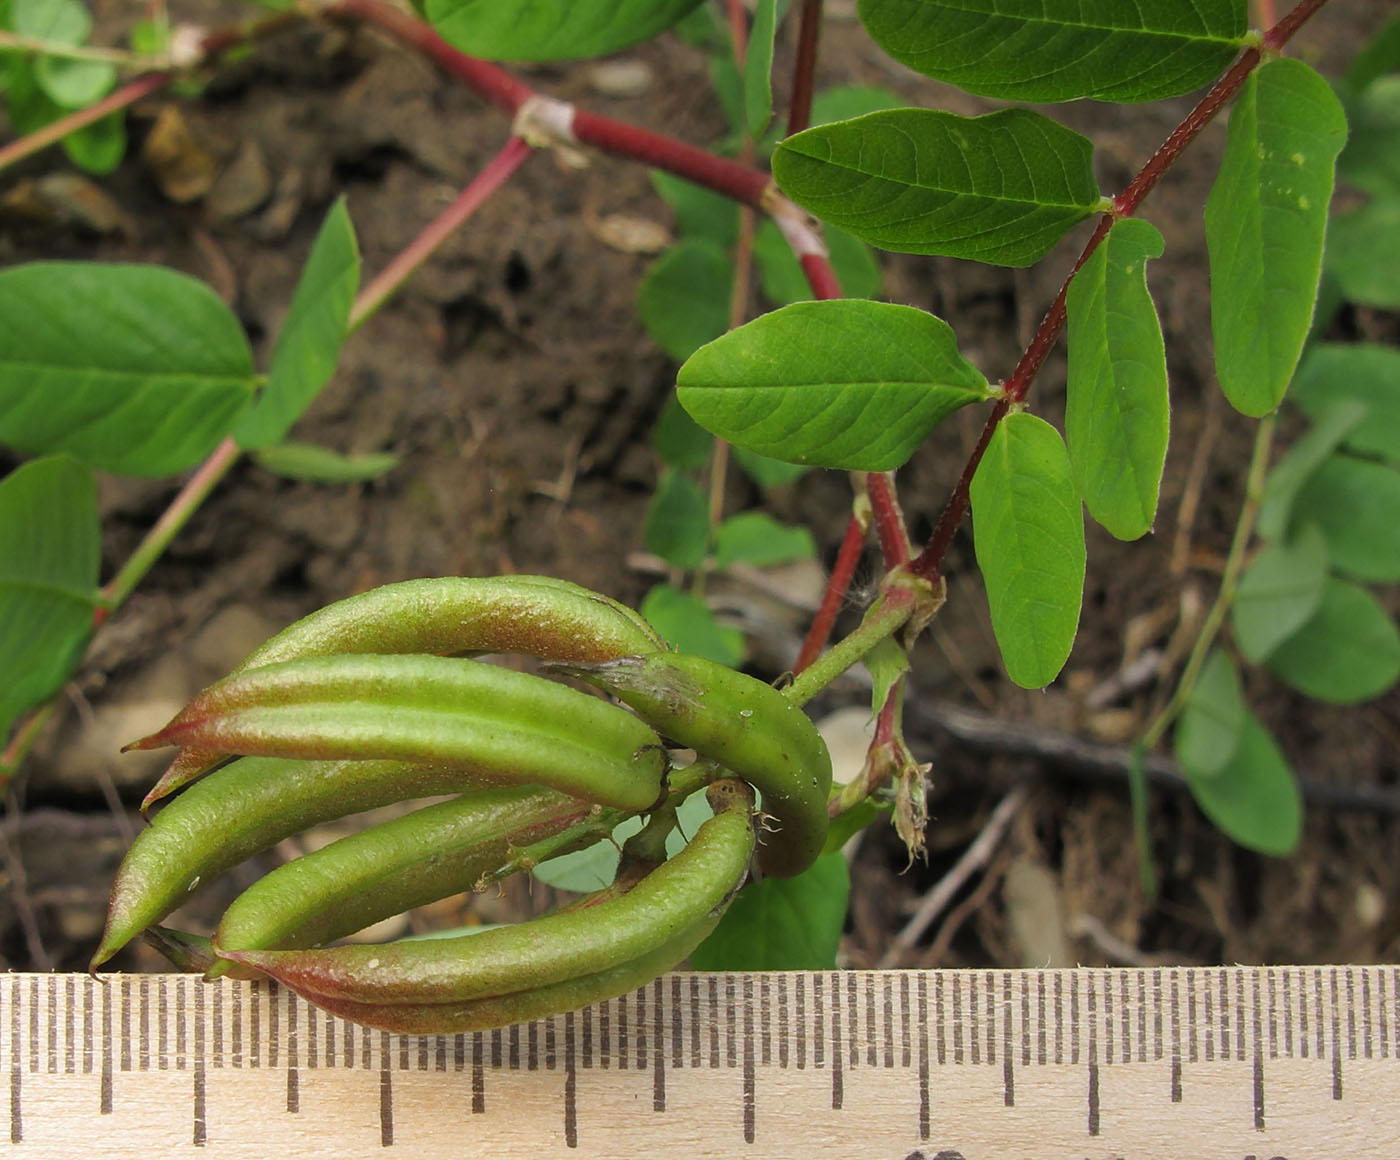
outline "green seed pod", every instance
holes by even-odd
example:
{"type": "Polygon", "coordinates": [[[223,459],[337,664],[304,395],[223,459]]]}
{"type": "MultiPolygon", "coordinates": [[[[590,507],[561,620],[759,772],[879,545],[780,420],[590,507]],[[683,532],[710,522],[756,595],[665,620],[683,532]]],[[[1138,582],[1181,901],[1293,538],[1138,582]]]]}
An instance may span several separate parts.
{"type": "MultiPolygon", "coordinates": [[[[473,652],[517,653],[550,660],[591,662],[666,647],[646,621],[631,609],[596,592],[568,582],[540,576],[423,579],[390,584],[338,601],[300,620],[267,641],[241,662],[235,673],[295,659],[351,653],[455,655],[473,652]]],[[[211,749],[185,748],[143,801],[142,811],[215,766],[227,755],[211,749]]]]}
{"type": "Polygon", "coordinates": [[[539,988],[458,1002],[369,1004],[315,995],[302,995],[332,1014],[374,1028],[410,1035],[439,1035],[488,1030],[572,1010],[620,996],[646,984],[683,961],[713,930],[724,912],[722,908],[655,949],[629,962],[539,988]]]}
{"type": "MultiPolygon", "coordinates": [[[[341,938],[392,915],[489,883],[515,850],[604,813],[600,808],[543,788],[515,787],[484,792],[425,807],[341,839],[278,867],[248,888],[225,911],[213,940],[222,949],[250,950],[308,947],[341,938]]],[[[598,841],[610,832],[602,821],[588,836],[598,841]]]]}
{"type": "Polygon", "coordinates": [[[827,803],[832,777],[830,757],[820,735],[804,712],[771,686],[699,656],[653,653],[594,664],[561,664],[549,666],[610,691],[657,731],[731,771],[761,791],[763,813],[770,815],[772,832],[760,846],[760,864],[766,874],[785,878],[801,873],[820,855],[828,826],[827,803]]]}
{"type": "Polygon", "coordinates": [[[232,950],[215,938],[216,953],[257,969],[319,1004],[349,1003],[371,1006],[440,1006],[541,990],[633,963],[670,944],[721,910],[741,883],[753,850],[752,793],[745,791],[711,797],[717,810],[679,854],[640,879],[627,893],[603,892],[599,901],[517,925],[456,938],[310,950],[244,952],[232,950]]]}
{"type": "Polygon", "coordinates": [[[639,811],[657,802],[667,762],[654,733],[632,716],[604,702],[550,680],[464,659],[418,656],[352,655],[321,657],[272,664],[232,675],[203,691],[162,730],[127,747],[133,750],[180,744],[227,753],[312,759],[388,759],[426,765],[459,766],[512,782],[547,786],[601,804],[639,811]]]}
{"type": "Polygon", "coordinates": [[[305,761],[250,756],[220,768],[173,800],[135,840],[120,866],[111,894],[106,929],[91,965],[94,970],[143,930],[160,921],[215,876],[296,833],[318,824],[402,800],[461,792],[496,784],[487,774],[469,768],[417,767],[398,761],[305,761]]]}

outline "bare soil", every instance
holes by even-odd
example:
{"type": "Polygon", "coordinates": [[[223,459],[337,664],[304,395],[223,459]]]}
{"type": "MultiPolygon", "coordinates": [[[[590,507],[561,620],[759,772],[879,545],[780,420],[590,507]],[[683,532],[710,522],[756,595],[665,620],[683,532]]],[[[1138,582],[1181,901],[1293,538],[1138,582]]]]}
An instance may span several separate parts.
{"type": "MultiPolygon", "coordinates": [[[[635,602],[656,577],[631,565],[657,466],[647,436],[673,385],[674,366],[645,336],[632,305],[649,257],[613,245],[598,224],[614,215],[670,226],[641,166],[595,156],[579,171],[540,154],[348,344],[339,374],[294,434],[345,451],[394,450],[401,465],[373,484],[331,488],[282,480],[246,461],[234,470],[99,639],[11,800],[1,836],[0,956],[11,968],[82,968],[92,950],[114,867],[138,821],[131,809],[156,771],[115,751],[283,624],[325,603],[378,584],[415,576],[544,571],[635,602]]],[[[1179,622],[1210,603],[1239,508],[1253,427],[1220,405],[1212,380],[1201,208],[1225,130],[1215,125],[1150,200],[1144,213],[1167,237],[1167,255],[1151,268],[1173,379],[1174,436],[1156,534],[1125,546],[1092,526],[1082,633],[1065,674],[1048,693],[1024,693],[1002,676],[966,534],[954,545],[949,603],[916,660],[910,741],[933,764],[928,864],[910,867],[892,831],[872,829],[853,856],[853,902],[843,957],[856,967],[878,963],[927,891],[953,866],[1015,785],[1028,796],[991,852],[898,963],[925,966],[1388,961],[1400,955],[1398,699],[1346,710],[1318,706],[1253,673],[1247,693],[1310,788],[1306,840],[1292,858],[1266,859],[1231,846],[1172,784],[1153,791],[1151,829],[1161,891],[1153,901],[1140,888],[1122,762],[1096,774],[1085,755],[1036,756],[1057,738],[1120,744],[1138,735],[1173,679],[1156,668],[1115,695],[1112,685],[1146,649],[1172,649],[1179,622]],[[975,710],[992,736],[975,746],[938,725],[940,705],[975,710]],[[1029,748],[997,733],[1000,721],[1033,735],[1029,748]]],[[[54,152],[0,177],[0,263],[57,257],[165,263],[208,280],[233,306],[265,356],[314,233],[333,196],[346,194],[369,274],[381,268],[503,143],[509,127],[496,112],[404,51],[364,32],[312,28],[262,46],[187,99],[163,94],[134,111],[129,159],[113,176],[83,185],[54,152]],[[174,118],[189,130],[186,160],[208,169],[213,185],[188,201],[171,200],[179,181],[150,164],[148,140],[174,118]]],[[[992,379],[1008,374],[1083,239],[1074,237],[1030,273],[888,255],[886,297],[932,310],[952,323],[964,350],[992,379]]],[[[530,82],[553,94],[705,144],[724,133],[697,52],[667,37],[626,55],[650,68],[653,81],[636,97],[601,96],[588,65],[531,69],[530,82]]],[[[1076,104],[1055,114],[1096,139],[1103,189],[1119,189],[1189,107],[1185,100],[1141,108],[1076,104]]],[[[911,102],[977,112],[983,105],[891,65],[851,20],[831,20],[820,82],[887,84],[911,102]]],[[[899,476],[914,536],[927,535],[976,435],[979,416],[949,422],[899,476]]],[[[836,472],[764,496],[736,477],[729,499],[811,527],[829,564],[849,511],[849,483],[836,472]]],[[[173,496],[180,481],[102,480],[105,570],[110,575],[173,496]]],[[[1335,0],[1297,42],[1297,53],[1335,74],[1385,13],[1365,0],[1335,0]]],[[[775,677],[798,637],[791,623],[773,623],[752,671],[775,677]]],[[[516,890],[466,903],[479,917],[539,909],[549,899],[516,890]]],[[[1062,417],[1063,354],[1036,384],[1032,404],[1051,421],[1062,417]]],[[[1397,320],[1344,310],[1337,333],[1396,339],[1397,320]]],[[[251,867],[185,916],[205,924],[251,867]]],[[[862,702],[856,686],[833,689],[817,713],[862,702]]],[[[412,922],[462,920],[460,900],[412,922]]],[[[216,5],[188,3],[178,15],[216,22],[216,5]]],[[[135,949],[116,965],[159,970],[154,957],[135,949]]]]}

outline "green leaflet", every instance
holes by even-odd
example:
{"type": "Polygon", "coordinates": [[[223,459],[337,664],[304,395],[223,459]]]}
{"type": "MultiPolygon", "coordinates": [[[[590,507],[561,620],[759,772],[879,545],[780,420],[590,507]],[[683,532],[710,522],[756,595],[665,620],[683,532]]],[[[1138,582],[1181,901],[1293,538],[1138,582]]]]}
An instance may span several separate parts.
{"type": "Polygon", "coordinates": [[[1334,454],[1319,466],[1298,491],[1291,510],[1291,521],[1294,526],[1312,522],[1322,530],[1334,568],[1363,580],[1378,582],[1400,581],[1400,469],[1343,454],[1334,454]]]}
{"type": "Polygon", "coordinates": [[[1258,535],[1265,540],[1279,540],[1286,534],[1297,494],[1333,452],[1367,417],[1367,406],[1356,399],[1342,396],[1315,416],[1316,423],[1307,430],[1269,472],[1256,526],[1258,535]]]}
{"type": "Polygon", "coordinates": [[[1347,704],[1368,700],[1388,690],[1400,676],[1400,635],[1393,620],[1370,594],[1361,587],[1332,577],[1325,588],[1321,605],[1309,621],[1270,655],[1266,665],[1276,676],[1312,699],[1338,704],[1347,704]]]}
{"type": "Polygon", "coordinates": [[[1272,544],[1262,549],[1240,580],[1232,609],[1232,632],[1245,658],[1255,664],[1264,661],[1276,647],[1295,633],[1312,617],[1322,602],[1329,564],[1327,541],[1315,525],[1307,524],[1291,541],[1272,544]]]}
{"type": "Polygon", "coordinates": [[[1345,436],[1345,445],[1353,451],[1385,458],[1400,465],[1400,350],[1377,344],[1339,344],[1319,343],[1311,348],[1295,380],[1290,397],[1316,422],[1321,423],[1323,414],[1338,400],[1357,400],[1366,407],[1365,421],[1353,424],[1345,436]]]}
{"type": "MultiPolygon", "coordinates": [[[[1346,147],[1338,159],[1337,172],[1341,179],[1376,197],[1400,196],[1400,151],[1395,146],[1400,137],[1400,74],[1380,78],[1348,104],[1350,132],[1346,147]]],[[[1400,20],[1394,26],[1400,31],[1400,20]]]]}
{"type": "Polygon", "coordinates": [[[734,459],[749,478],[764,489],[789,485],[812,469],[806,466],[788,463],[780,460],[758,454],[735,446],[732,450],[734,459]]]}
{"type": "Polygon", "coordinates": [[[986,586],[993,628],[1009,677],[1024,688],[1041,688],[1054,679],[1067,659],[1077,631],[1086,565],[1084,522],[1065,447],[1054,427],[1027,412],[1008,415],[997,427],[970,486],[976,558],[986,586]]]}
{"type": "Polygon", "coordinates": [[[770,877],[750,884],[738,894],[713,934],[690,955],[693,968],[700,971],[829,970],[836,966],[836,953],[846,914],[850,885],[845,859],[839,852],[822,856],[807,871],[793,878],[770,877]]]}
{"type": "Polygon", "coordinates": [[[648,508],[644,527],[643,540],[647,550],[659,556],[674,567],[686,569],[699,567],[705,557],[709,529],[708,500],[702,489],[681,470],[667,468],[663,473],[648,508]]]}
{"type": "Polygon", "coordinates": [[[796,463],[868,471],[891,470],[904,463],[935,425],[959,407],[991,397],[985,378],[958,353],[952,331],[942,320],[913,308],[866,301],[840,300],[796,303],[756,319],[698,350],[681,368],[677,380],[679,401],[699,423],[724,439],[758,453],[796,463]]]}
{"type": "Polygon", "coordinates": [[[1135,218],[1118,221],[1069,285],[1067,297],[1068,379],[1065,430],[1069,456],[1079,491],[1091,515],[1118,539],[1129,540],[1143,536],[1153,526],[1168,439],[1170,406],[1164,344],[1159,320],[1146,284],[1145,261],[1162,253],[1164,241],[1154,226],[1135,218]]]}
{"type": "Polygon", "coordinates": [[[1374,200],[1356,211],[1336,217],[1329,228],[1327,258],[1329,275],[1335,278],[1347,299],[1361,304],[1384,308],[1400,307],[1400,196],[1394,195],[1374,200]]]}
{"type": "Polygon", "coordinates": [[[249,345],[236,318],[207,286],[184,275],[155,266],[42,261],[0,270],[0,441],[30,453],[68,452],[95,468],[129,475],[158,476],[182,471],[209,455],[253,397],[254,371],[249,345]]]}
{"type": "Polygon", "coordinates": [[[653,187],[674,213],[678,233],[687,238],[706,239],[726,249],[734,245],[738,238],[739,206],[729,198],[661,170],[650,170],[650,177],[653,187]]]}
{"type": "Polygon", "coordinates": [[[94,480],[87,469],[64,455],[29,462],[0,481],[0,675],[0,745],[16,717],[54,693],[77,667],[92,630],[100,557],[100,533],[94,480]]]}
{"type": "Polygon", "coordinates": [[[662,584],[651,589],[642,601],[640,612],[662,637],[677,651],[701,656],[732,667],[738,666],[744,655],[744,635],[739,630],[720,625],[703,601],[668,584],[662,584]]]}
{"type": "Polygon", "coordinates": [[[1187,697],[1174,734],[1175,757],[1184,772],[1195,778],[1211,778],[1223,773],[1238,751],[1247,713],[1238,674],[1228,654],[1217,647],[1209,655],[1187,697]]]}
{"type": "MultiPolygon", "coordinates": [[[[83,108],[93,103],[109,91],[116,78],[116,67],[106,62],[75,60],[52,56],[39,56],[34,61],[34,79],[46,95],[57,104],[67,109],[83,108]]],[[[88,11],[79,0],[14,0],[12,7],[13,29],[18,34],[66,46],[80,46],[87,40],[92,24],[88,11]]]]}
{"type": "Polygon", "coordinates": [[[337,200],[325,219],[301,275],[293,300],[273,351],[266,390],[251,411],[243,417],[234,432],[241,447],[250,451],[278,443],[320,392],[334,372],[347,329],[350,310],[359,284],[360,258],[354,233],[343,197],[337,200]]]}
{"type": "Polygon", "coordinates": [[[981,95],[1036,102],[1063,101],[1086,97],[1119,102],[1148,101],[1187,93],[1212,81],[1230,62],[1243,45],[1246,26],[1246,0],[1102,0],[1092,3],[1070,0],[860,0],[860,17],[873,38],[893,57],[925,75],[981,95]]]}
{"type": "Polygon", "coordinates": [[[1216,776],[1200,777],[1188,774],[1188,783],[1202,811],[1225,834],[1240,845],[1264,853],[1282,857],[1294,850],[1302,832],[1302,801],[1296,780],[1270,734],[1252,713],[1246,712],[1237,751],[1228,765],[1216,776]]]}
{"type": "Polygon", "coordinates": [[[426,13],[440,35],[455,47],[474,56],[497,60],[533,61],[575,59],[605,55],[656,35],[686,16],[702,0],[427,0],[426,13]]]}
{"type": "Polygon", "coordinates": [[[722,569],[739,562],[765,567],[802,559],[813,559],[817,555],[812,533],[805,527],[783,525],[764,512],[750,511],[737,514],[721,523],[715,533],[715,566],[722,569]]]}
{"type": "Polygon", "coordinates": [[[1334,91],[1320,75],[1297,60],[1280,57],[1261,66],[1247,80],[1231,113],[1225,156],[1204,211],[1211,275],[1212,330],[1219,381],[1230,404],[1247,415],[1262,416],[1277,407],[1294,372],[1313,317],[1336,158],[1346,140],[1346,117],[1334,91]]]}
{"type": "Polygon", "coordinates": [[[678,361],[684,361],[699,347],[724,333],[729,321],[729,301],[732,290],[732,264],[726,251],[712,241],[697,238],[684,240],[664,253],[651,265],[638,290],[637,310],[649,334],[666,353],[678,361]]]}
{"type": "Polygon", "coordinates": [[[761,136],[772,116],[772,70],[777,19],[777,0],[758,0],[749,35],[744,65],[745,105],[748,134],[756,138],[761,136]]]}
{"type": "Polygon", "coordinates": [[[709,462],[714,442],[713,436],[697,425],[675,398],[670,398],[653,428],[651,438],[653,447],[664,464],[669,467],[697,470],[703,469],[709,462]]]}
{"type": "Polygon", "coordinates": [[[773,157],[774,176],[786,194],[822,219],[882,248],[911,253],[944,255],[1009,266],[1027,266],[1042,257],[1070,228],[1102,207],[1092,170],[1090,141],[1040,114],[1012,108],[972,118],[923,109],[897,109],[816,127],[784,140],[773,157]]]}

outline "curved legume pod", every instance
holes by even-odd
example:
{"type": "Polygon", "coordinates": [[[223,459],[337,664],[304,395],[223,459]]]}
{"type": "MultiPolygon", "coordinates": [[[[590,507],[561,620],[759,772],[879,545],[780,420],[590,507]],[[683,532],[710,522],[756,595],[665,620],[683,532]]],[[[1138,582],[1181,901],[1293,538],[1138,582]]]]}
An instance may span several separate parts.
{"type": "Polygon", "coordinates": [[[304,997],[337,1016],[377,1029],[412,1035],[437,1035],[489,1030],[577,1009],[623,995],[648,983],[684,960],[710,934],[723,914],[723,907],[657,948],[625,963],[536,989],[455,1002],[431,1004],[403,1003],[372,1004],[302,993],[304,997]]]}
{"type": "MultiPolygon", "coordinates": [[[[385,918],[488,883],[517,849],[604,813],[603,809],[549,790],[517,787],[482,792],[425,807],[343,838],[282,865],[252,884],[228,906],[213,939],[220,949],[252,950],[310,947],[349,935],[385,918]]],[[[610,827],[603,820],[589,837],[596,841],[606,837],[610,827]]]]}
{"type": "MultiPolygon", "coordinates": [[[[549,660],[590,662],[667,647],[636,611],[584,587],[549,577],[528,576],[422,579],[390,584],[335,602],[292,624],[256,649],[235,669],[235,673],[293,659],[351,653],[452,655],[470,652],[518,653],[549,660]]],[[[226,755],[215,749],[183,748],[142,804],[143,811],[218,764],[226,755]]]]}
{"type": "Polygon", "coordinates": [[[160,731],[127,747],[134,750],[181,744],[228,753],[313,759],[389,759],[421,764],[461,766],[512,782],[547,786],[590,801],[632,810],[643,810],[657,802],[668,761],[655,734],[630,713],[554,681],[466,659],[418,656],[350,655],[311,658],[273,664],[235,674],[205,689],[160,731]]]}
{"type": "Polygon", "coordinates": [[[383,1006],[441,1006],[541,990],[622,967],[657,952],[722,909],[743,880],[754,845],[751,792],[741,786],[710,795],[718,812],[704,823],[684,849],[621,895],[606,891],[604,900],[522,923],[455,938],[309,950],[241,952],[224,946],[216,934],[214,947],[219,954],[259,970],[328,1009],[337,1003],[383,1006]]]}
{"type": "Polygon", "coordinates": [[[315,825],[405,799],[455,793],[497,784],[493,778],[471,768],[419,767],[396,761],[304,761],[280,758],[247,757],[220,768],[170,802],[135,839],[118,870],[111,894],[105,932],[90,967],[97,968],[130,940],[180,906],[204,882],[290,836],[315,825]]]}
{"type": "Polygon", "coordinates": [[[765,832],[758,855],[764,873],[785,878],[801,873],[821,854],[828,825],[827,802],[832,776],[830,757],[822,738],[804,712],[771,686],[699,656],[652,653],[593,664],[561,664],[549,666],[607,690],[632,709],[651,727],[733,772],[762,792],[762,811],[771,817],[772,836],[765,832]]]}

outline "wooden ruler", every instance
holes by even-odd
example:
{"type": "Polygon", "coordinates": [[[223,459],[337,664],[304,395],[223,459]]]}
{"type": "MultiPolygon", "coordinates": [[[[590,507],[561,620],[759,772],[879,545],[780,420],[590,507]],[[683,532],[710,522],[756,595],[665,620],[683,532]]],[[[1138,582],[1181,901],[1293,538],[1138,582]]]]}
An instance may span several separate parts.
{"type": "Polygon", "coordinates": [[[275,986],[171,976],[0,975],[0,1085],[8,1075],[9,1150],[34,1157],[246,1157],[264,1160],[381,1156],[390,1148],[411,1156],[796,1157],[873,1160],[990,1160],[994,1158],[1400,1158],[1400,966],[669,975],[626,997],[584,1010],[498,1031],[436,1037],[403,1037],[368,1030],[331,1017],[275,986]]]}

